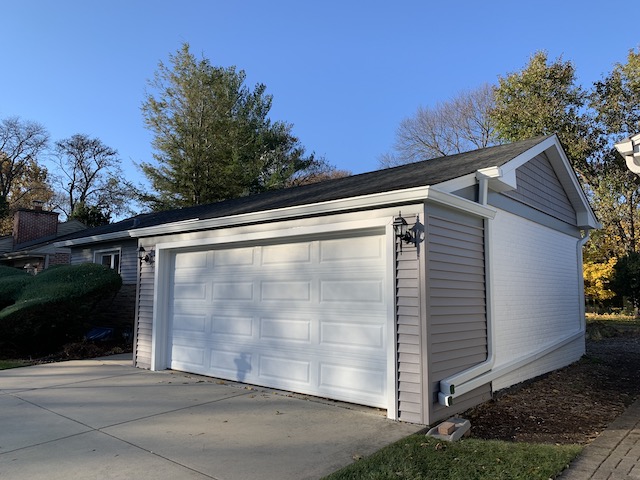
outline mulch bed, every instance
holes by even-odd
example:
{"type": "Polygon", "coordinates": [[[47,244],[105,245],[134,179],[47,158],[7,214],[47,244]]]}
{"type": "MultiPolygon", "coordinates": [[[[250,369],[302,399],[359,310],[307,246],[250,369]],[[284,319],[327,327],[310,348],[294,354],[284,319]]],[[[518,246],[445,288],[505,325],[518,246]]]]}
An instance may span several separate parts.
{"type": "Polygon", "coordinates": [[[471,422],[471,436],[476,438],[538,443],[573,444],[587,444],[597,436],[640,395],[640,328],[611,327],[597,324],[589,326],[586,354],[581,360],[565,368],[494,394],[494,399],[460,415],[471,422]]]}

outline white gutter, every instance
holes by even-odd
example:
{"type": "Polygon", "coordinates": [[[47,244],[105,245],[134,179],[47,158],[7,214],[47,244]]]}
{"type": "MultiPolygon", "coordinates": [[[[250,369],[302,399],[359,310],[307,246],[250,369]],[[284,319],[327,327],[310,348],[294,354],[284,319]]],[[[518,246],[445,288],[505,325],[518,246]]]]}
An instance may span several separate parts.
{"type": "MultiPolygon", "coordinates": [[[[584,285],[582,280],[579,285],[579,304],[580,326],[579,330],[559,339],[520,358],[512,360],[496,368],[485,369],[491,360],[492,364],[495,359],[491,358],[481,364],[447,378],[440,382],[440,391],[438,395],[438,400],[441,405],[450,406],[454,404],[454,398],[469,392],[485,384],[535,361],[547,355],[584,336],[586,328],[584,298],[584,285]]],[[[590,233],[587,229],[585,234],[576,244],[577,251],[576,256],[578,263],[578,277],[583,279],[582,264],[582,248],[589,239],[590,233]]],[[[489,358],[494,356],[493,348],[489,344],[489,358]]]]}
{"type": "Polygon", "coordinates": [[[478,215],[487,218],[495,217],[496,210],[448,193],[436,189],[430,186],[422,186],[406,189],[372,194],[349,198],[282,208],[207,219],[190,221],[186,226],[184,221],[173,224],[165,224],[129,230],[128,234],[135,238],[184,232],[187,225],[189,231],[206,230],[276,220],[318,215],[359,209],[389,206],[429,200],[478,215]]]}
{"type": "Polygon", "coordinates": [[[62,247],[67,247],[80,245],[92,243],[97,242],[101,242],[126,238],[130,237],[129,233],[125,230],[123,231],[113,232],[108,234],[96,235],[85,237],[56,242],[52,243],[56,248],[62,247]]]}

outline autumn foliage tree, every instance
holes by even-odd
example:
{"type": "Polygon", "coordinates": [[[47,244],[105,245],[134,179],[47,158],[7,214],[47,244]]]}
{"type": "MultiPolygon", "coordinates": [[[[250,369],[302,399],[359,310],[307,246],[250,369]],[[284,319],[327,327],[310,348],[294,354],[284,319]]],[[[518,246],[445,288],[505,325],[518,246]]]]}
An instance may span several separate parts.
{"type": "Polygon", "coordinates": [[[21,120],[18,116],[0,120],[0,235],[11,233],[13,212],[19,208],[30,208],[33,201],[50,202],[53,193],[49,185],[47,169],[42,166],[40,161],[49,144],[49,134],[43,126],[35,122],[21,120]]]}

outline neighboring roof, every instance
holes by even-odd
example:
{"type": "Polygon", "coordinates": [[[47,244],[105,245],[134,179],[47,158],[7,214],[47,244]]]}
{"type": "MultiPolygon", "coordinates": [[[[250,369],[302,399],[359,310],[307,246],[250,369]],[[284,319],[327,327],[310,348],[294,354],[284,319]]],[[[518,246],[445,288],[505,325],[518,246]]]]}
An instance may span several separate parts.
{"type": "Polygon", "coordinates": [[[129,230],[195,219],[209,219],[316,203],[436,184],[475,172],[479,169],[503,165],[549,137],[538,137],[529,140],[486,148],[460,154],[437,158],[391,168],[294,187],[228,200],[216,203],[139,215],[116,223],[93,228],[61,238],[57,241],[68,241],[79,238],[91,238],[103,240],[128,237],[129,230]]]}
{"type": "Polygon", "coordinates": [[[0,259],[5,259],[26,257],[34,255],[36,256],[54,252],[53,242],[63,236],[75,233],[87,229],[83,223],[77,220],[70,220],[70,221],[59,223],[56,234],[42,237],[15,245],[13,243],[14,239],[12,235],[0,237],[0,259]]]}
{"type": "Polygon", "coordinates": [[[58,230],[56,234],[38,238],[18,244],[13,247],[12,251],[22,251],[35,249],[39,247],[48,245],[62,237],[71,234],[79,232],[83,232],[87,230],[87,227],[81,222],[77,220],[71,220],[67,222],[58,223],[58,230]]]}
{"type": "Polygon", "coordinates": [[[11,251],[13,247],[13,236],[11,235],[7,235],[9,236],[4,236],[0,237],[0,254],[2,253],[11,251]]]}

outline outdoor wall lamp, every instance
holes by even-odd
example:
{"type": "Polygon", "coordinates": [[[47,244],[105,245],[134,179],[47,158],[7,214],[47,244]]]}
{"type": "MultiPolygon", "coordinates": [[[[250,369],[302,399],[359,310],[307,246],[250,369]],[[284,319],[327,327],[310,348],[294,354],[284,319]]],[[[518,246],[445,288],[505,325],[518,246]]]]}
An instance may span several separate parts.
{"type": "Polygon", "coordinates": [[[141,265],[143,261],[147,264],[150,264],[152,260],[151,251],[150,253],[146,253],[146,251],[144,247],[140,246],[138,250],[138,257],[141,265]]]}
{"type": "Polygon", "coordinates": [[[400,211],[398,216],[394,218],[393,225],[394,230],[396,239],[399,243],[400,247],[400,252],[402,252],[402,246],[403,242],[408,244],[412,244],[416,245],[416,237],[415,233],[410,229],[406,220],[402,216],[400,211]]]}

